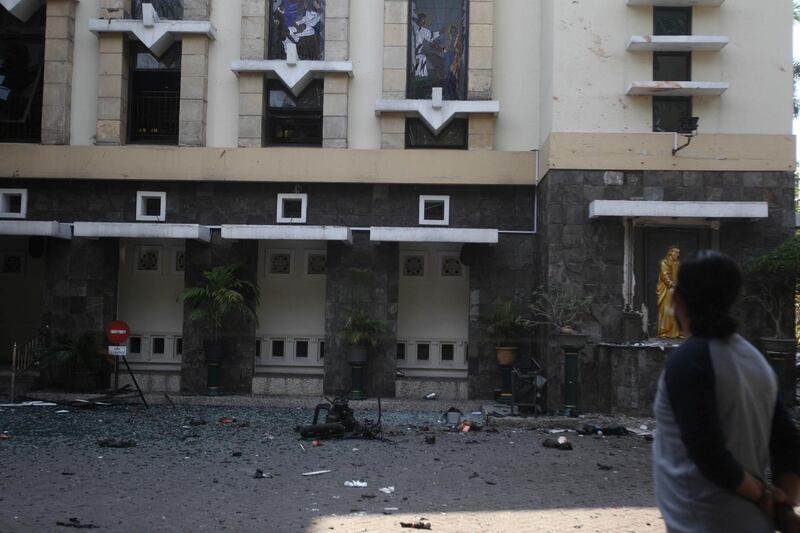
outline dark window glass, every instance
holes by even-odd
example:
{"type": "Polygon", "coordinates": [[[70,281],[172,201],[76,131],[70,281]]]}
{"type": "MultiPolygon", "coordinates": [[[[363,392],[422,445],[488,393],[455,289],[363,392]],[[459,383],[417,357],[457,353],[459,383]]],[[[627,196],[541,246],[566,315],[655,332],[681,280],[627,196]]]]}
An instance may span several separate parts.
{"type": "Polygon", "coordinates": [[[292,46],[296,47],[299,60],[324,60],[325,24],[325,0],[269,0],[271,18],[270,23],[268,54],[268,59],[285,59],[287,55],[287,49],[292,46]]]}
{"type": "Polygon", "coordinates": [[[302,200],[298,199],[283,199],[283,218],[294,218],[298,219],[302,217],[302,200]]]}
{"type": "Polygon", "coordinates": [[[176,355],[182,355],[183,342],[181,337],[177,338],[176,339],[176,343],[175,347],[176,355]]]}
{"type": "Polygon", "coordinates": [[[396,359],[401,360],[405,360],[406,356],[406,345],[403,343],[397,343],[396,346],[396,359]]]}
{"type": "Polygon", "coordinates": [[[4,209],[5,212],[11,214],[18,214],[22,212],[22,194],[7,194],[5,196],[7,203],[6,209],[4,209]]]}
{"type": "Polygon", "coordinates": [[[654,7],[654,35],[692,35],[692,7],[654,7]]]}
{"type": "Polygon", "coordinates": [[[308,349],[309,345],[308,341],[302,340],[298,340],[300,341],[296,341],[295,350],[295,356],[298,358],[308,358],[308,349]]]}
{"type": "Polygon", "coordinates": [[[141,353],[141,337],[130,337],[129,342],[130,352],[133,354],[137,354],[141,353]]]}
{"type": "Polygon", "coordinates": [[[255,343],[255,356],[257,357],[261,357],[261,354],[262,344],[260,340],[256,340],[255,343]]]}
{"type": "Polygon", "coordinates": [[[133,0],[132,4],[133,18],[141,20],[143,18],[142,11],[142,3],[148,3],[152,4],[159,18],[166,20],[182,20],[184,11],[183,0],[133,0]]]}
{"type": "Polygon", "coordinates": [[[467,98],[468,15],[469,7],[469,0],[415,0],[409,3],[409,33],[407,87],[407,97],[411,99],[430,99],[433,87],[441,87],[444,100],[463,100],[467,98]]]}
{"type": "Polygon", "coordinates": [[[441,361],[454,361],[454,344],[441,344],[441,361]]]}
{"type": "Polygon", "coordinates": [[[441,200],[426,200],[424,206],[424,220],[431,221],[440,221],[445,219],[445,202],[441,200]]]}
{"type": "Polygon", "coordinates": [[[4,9],[0,9],[0,142],[20,142],[39,143],[41,139],[42,104],[44,57],[45,9],[44,7],[24,23],[4,9]]]}
{"type": "Polygon", "coordinates": [[[160,216],[161,212],[161,199],[157,197],[144,197],[145,205],[145,216],[160,216]]]}
{"type": "Polygon", "coordinates": [[[181,46],[178,42],[168,49],[161,58],[156,58],[141,43],[131,44],[130,104],[129,119],[129,140],[133,143],[164,144],[178,144],[178,134],[180,99],[180,66],[181,46]]]}
{"type": "Polygon", "coordinates": [[[653,97],[653,132],[677,132],[683,119],[692,115],[691,97],[653,97]]]}
{"type": "Polygon", "coordinates": [[[165,339],[162,337],[154,337],[152,340],[152,354],[161,355],[165,354],[165,339]]]}
{"type": "Polygon", "coordinates": [[[463,149],[467,149],[468,123],[467,119],[453,119],[438,135],[433,133],[423,121],[417,118],[407,118],[405,128],[405,148],[424,148],[463,149]]]}
{"type": "Polygon", "coordinates": [[[272,357],[284,357],[284,340],[272,340],[272,357]]]}
{"type": "Polygon", "coordinates": [[[678,52],[655,52],[653,55],[653,81],[686,81],[691,80],[691,54],[678,52]]]}
{"type": "Polygon", "coordinates": [[[294,97],[281,82],[272,80],[267,82],[267,108],[264,127],[264,145],[322,146],[323,80],[314,80],[298,97],[294,97]]]}
{"type": "Polygon", "coordinates": [[[426,343],[417,344],[417,360],[426,361],[430,359],[430,345],[426,343]]]}
{"type": "Polygon", "coordinates": [[[320,341],[319,346],[319,357],[320,359],[324,359],[325,355],[325,343],[324,341],[320,341]]]}

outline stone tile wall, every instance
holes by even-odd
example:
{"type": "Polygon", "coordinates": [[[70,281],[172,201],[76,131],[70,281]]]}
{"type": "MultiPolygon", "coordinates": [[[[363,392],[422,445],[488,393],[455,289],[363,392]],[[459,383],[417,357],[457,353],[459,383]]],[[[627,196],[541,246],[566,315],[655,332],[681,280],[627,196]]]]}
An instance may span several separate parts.
{"type": "Polygon", "coordinates": [[[186,35],[182,37],[181,50],[180,110],[179,115],[179,146],[204,146],[206,137],[209,41],[207,37],[202,35],[186,35]]]}
{"type": "Polygon", "coordinates": [[[69,144],[70,138],[71,93],[72,85],[75,18],[75,0],[48,0],[46,8],[45,55],[41,140],[42,144],[69,144]]]}
{"type": "MultiPolygon", "coordinates": [[[[128,41],[125,35],[119,34],[101,33],[99,37],[100,59],[96,145],[116,145],[125,143],[127,134],[128,94],[128,41]]],[[[100,18],[119,19],[127,18],[131,12],[131,0],[101,0],[100,18]]]]}
{"type": "MultiPolygon", "coordinates": [[[[349,76],[345,74],[326,74],[324,82],[323,118],[323,148],[348,148],[348,90],[349,76]]],[[[325,60],[330,61],[349,61],[349,0],[325,0],[325,60]]]]}
{"type": "MultiPolygon", "coordinates": [[[[259,73],[242,73],[239,77],[239,112],[238,147],[262,147],[262,124],[264,109],[264,75],[259,73]]],[[[266,58],[266,35],[267,13],[269,0],[242,0],[242,12],[240,58],[244,60],[262,60],[266,58]]]]}

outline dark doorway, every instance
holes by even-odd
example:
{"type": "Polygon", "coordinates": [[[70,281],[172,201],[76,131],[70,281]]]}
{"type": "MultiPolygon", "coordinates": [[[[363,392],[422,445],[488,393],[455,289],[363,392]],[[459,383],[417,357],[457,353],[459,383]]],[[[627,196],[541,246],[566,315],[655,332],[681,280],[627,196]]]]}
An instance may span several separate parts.
{"type": "Polygon", "coordinates": [[[159,59],[140,43],[131,44],[130,96],[129,109],[129,143],[178,145],[180,94],[181,44],[176,42],[159,59]]]}

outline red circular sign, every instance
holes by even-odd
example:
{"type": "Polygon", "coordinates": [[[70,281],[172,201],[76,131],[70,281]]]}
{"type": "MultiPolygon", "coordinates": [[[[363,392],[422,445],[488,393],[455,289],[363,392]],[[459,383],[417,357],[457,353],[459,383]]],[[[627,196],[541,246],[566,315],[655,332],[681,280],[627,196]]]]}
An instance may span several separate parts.
{"type": "Polygon", "coordinates": [[[109,342],[116,344],[122,344],[128,339],[130,331],[129,326],[124,321],[116,320],[109,323],[105,328],[105,333],[109,342]]]}

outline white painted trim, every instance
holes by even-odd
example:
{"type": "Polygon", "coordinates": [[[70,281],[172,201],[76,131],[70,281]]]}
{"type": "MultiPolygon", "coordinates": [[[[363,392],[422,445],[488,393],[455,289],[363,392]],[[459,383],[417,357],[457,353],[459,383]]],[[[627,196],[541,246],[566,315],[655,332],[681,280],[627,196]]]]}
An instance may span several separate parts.
{"type": "Polygon", "coordinates": [[[762,219],[768,217],[768,202],[713,202],[647,201],[603,200],[594,200],[589,207],[589,218],[594,219],[605,217],[638,217],[671,219],[675,218],[722,219],[762,219]]]}
{"type": "Polygon", "coordinates": [[[449,225],[450,203],[450,195],[419,195],[419,214],[418,221],[420,225],[430,225],[445,226],[449,225]],[[425,206],[426,202],[437,202],[441,200],[444,204],[444,212],[442,220],[430,220],[425,218],[425,206]]]}
{"type": "Polygon", "coordinates": [[[497,244],[499,240],[499,231],[494,229],[448,228],[391,227],[390,227],[370,227],[370,240],[381,242],[427,242],[450,243],[474,243],[497,244]]]}
{"type": "Polygon", "coordinates": [[[13,189],[9,188],[7,189],[0,189],[0,218],[24,219],[27,215],[28,191],[27,189],[17,188],[13,189]],[[9,196],[17,196],[18,194],[21,198],[20,203],[20,212],[15,212],[9,211],[7,205],[9,196]]]}
{"type": "Polygon", "coordinates": [[[500,111],[500,102],[495,100],[485,101],[446,100],[441,102],[441,107],[437,107],[437,103],[433,100],[391,99],[378,99],[375,104],[375,114],[380,115],[384,113],[400,113],[409,116],[419,116],[436,135],[440,132],[455,118],[459,116],[468,116],[474,114],[490,114],[497,115],[500,111]]]}
{"type": "Polygon", "coordinates": [[[31,17],[34,14],[45,4],[45,0],[0,0],[0,6],[4,7],[9,12],[18,19],[23,22],[27,22],[31,17]]]}
{"type": "Polygon", "coordinates": [[[708,36],[686,35],[675,36],[655,35],[638,35],[630,37],[626,47],[627,51],[667,52],[720,51],[730,42],[730,38],[723,36],[708,36]]]}
{"type": "Polygon", "coordinates": [[[261,240],[318,240],[352,242],[352,231],[349,227],[329,226],[301,226],[279,225],[222,225],[221,230],[222,239],[261,240]]]}
{"type": "Polygon", "coordinates": [[[302,224],[306,223],[307,215],[308,195],[305,193],[279,193],[277,196],[277,210],[276,223],[302,224]],[[289,218],[284,216],[284,200],[301,200],[301,216],[298,218],[289,218]]]}
{"type": "Polygon", "coordinates": [[[163,222],[166,220],[166,192],[150,191],[137,191],[136,202],[136,221],[163,222]],[[146,205],[145,200],[151,198],[158,198],[160,202],[160,210],[159,215],[145,215],[145,209],[146,205]]]}
{"type": "Polygon", "coordinates": [[[37,236],[44,236],[65,239],[72,239],[72,229],[69,224],[65,224],[54,221],[30,221],[8,220],[0,220],[0,235],[37,236]]]}
{"type": "Polygon", "coordinates": [[[97,238],[107,237],[124,238],[156,238],[179,239],[192,239],[210,242],[211,236],[211,228],[196,224],[134,223],[110,222],[74,222],[74,236],[97,238]]]}
{"type": "Polygon", "coordinates": [[[632,6],[652,6],[675,7],[684,7],[701,6],[718,7],[722,5],[725,0],[627,0],[627,5],[632,6]]]}
{"type": "Polygon", "coordinates": [[[290,90],[295,97],[299,96],[315,77],[321,74],[330,73],[346,74],[351,77],[353,76],[353,66],[351,61],[297,61],[294,65],[284,60],[236,60],[231,63],[231,70],[238,76],[242,73],[270,73],[281,80],[290,90]]]}
{"type": "Polygon", "coordinates": [[[636,81],[630,83],[626,89],[625,94],[628,96],[721,96],[725,91],[729,89],[729,83],[725,82],[691,81],[636,81]]]}
{"type": "Polygon", "coordinates": [[[208,21],[183,21],[159,20],[149,23],[144,20],[120,19],[89,19],[89,30],[97,36],[102,33],[125,33],[133,35],[152,52],[157,56],[162,55],[176,40],[180,40],[183,34],[204,35],[213,41],[216,36],[216,28],[208,21]]]}

